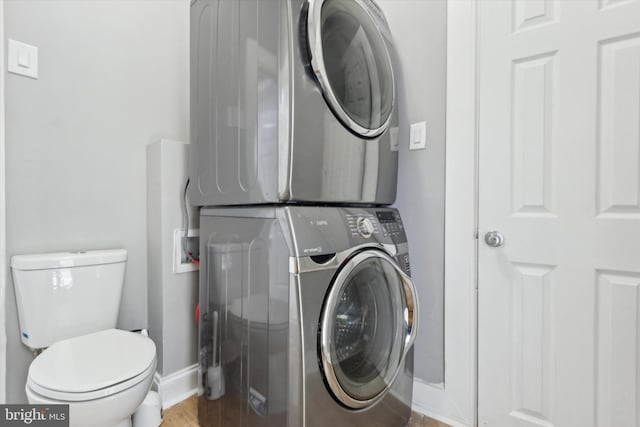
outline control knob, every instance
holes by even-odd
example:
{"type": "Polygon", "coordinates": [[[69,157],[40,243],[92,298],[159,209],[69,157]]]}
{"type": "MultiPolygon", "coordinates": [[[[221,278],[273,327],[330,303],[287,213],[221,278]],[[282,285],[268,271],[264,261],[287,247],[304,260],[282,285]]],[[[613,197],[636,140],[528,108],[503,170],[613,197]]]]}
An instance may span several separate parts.
{"type": "Polygon", "coordinates": [[[357,229],[359,233],[362,237],[368,238],[371,237],[375,230],[374,231],[374,226],[372,222],[369,218],[361,217],[359,217],[357,221],[357,229]]]}

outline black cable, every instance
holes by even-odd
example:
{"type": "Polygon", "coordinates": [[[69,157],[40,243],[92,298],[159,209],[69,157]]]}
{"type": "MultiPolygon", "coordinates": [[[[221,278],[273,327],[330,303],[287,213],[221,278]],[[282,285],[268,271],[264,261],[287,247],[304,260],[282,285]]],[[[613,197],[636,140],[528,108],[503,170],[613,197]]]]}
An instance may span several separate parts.
{"type": "Polygon", "coordinates": [[[190,181],[190,178],[187,178],[186,183],[184,188],[183,199],[183,216],[184,234],[182,238],[182,248],[183,254],[188,262],[190,262],[192,258],[188,251],[187,247],[189,227],[189,215],[187,199],[187,193],[190,181]]]}

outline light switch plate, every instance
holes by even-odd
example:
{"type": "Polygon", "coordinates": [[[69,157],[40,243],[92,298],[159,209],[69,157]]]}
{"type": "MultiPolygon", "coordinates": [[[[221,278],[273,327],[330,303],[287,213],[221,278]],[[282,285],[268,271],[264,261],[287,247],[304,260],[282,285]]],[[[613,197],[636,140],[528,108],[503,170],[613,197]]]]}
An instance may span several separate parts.
{"type": "Polygon", "coordinates": [[[34,79],[38,79],[38,48],[12,39],[8,39],[8,53],[7,58],[8,72],[26,76],[34,79]]]}
{"type": "Polygon", "coordinates": [[[418,150],[426,148],[426,122],[419,122],[411,125],[410,130],[410,135],[409,150],[418,150]]]}

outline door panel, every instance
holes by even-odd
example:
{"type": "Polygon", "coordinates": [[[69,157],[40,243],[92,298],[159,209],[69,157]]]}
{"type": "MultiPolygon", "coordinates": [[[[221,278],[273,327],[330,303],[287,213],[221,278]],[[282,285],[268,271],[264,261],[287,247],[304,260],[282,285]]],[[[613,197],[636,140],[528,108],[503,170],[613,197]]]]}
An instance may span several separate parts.
{"type": "Polygon", "coordinates": [[[514,214],[552,214],[551,187],[552,189],[550,153],[553,98],[553,85],[555,62],[555,51],[539,55],[519,59],[513,63],[512,125],[513,131],[511,147],[512,155],[511,163],[513,171],[512,176],[513,181],[512,200],[514,214]]]}
{"type": "Polygon", "coordinates": [[[552,308],[554,301],[553,267],[549,266],[521,264],[515,263],[510,301],[512,306],[510,321],[512,326],[511,337],[511,361],[513,381],[511,397],[513,403],[512,416],[518,419],[527,420],[533,418],[546,422],[550,421],[553,404],[556,398],[553,386],[554,376],[553,363],[555,356],[552,321],[552,308]]]}
{"type": "Polygon", "coordinates": [[[639,175],[640,149],[640,128],[637,121],[640,115],[640,33],[627,37],[620,37],[600,43],[598,53],[599,76],[598,85],[600,89],[598,110],[600,126],[598,137],[598,206],[600,215],[616,214],[624,216],[640,214],[640,179],[639,175]]]}
{"type": "Polygon", "coordinates": [[[490,247],[481,240],[479,254],[479,424],[485,426],[544,426],[579,427],[640,426],[640,193],[640,1],[576,1],[520,0],[512,2],[487,0],[479,3],[479,237],[489,230],[497,230],[506,238],[503,247],[490,247]]]}
{"type": "Polygon", "coordinates": [[[640,328],[638,311],[640,302],[640,275],[599,271],[596,278],[597,294],[597,321],[596,328],[597,338],[597,387],[596,391],[597,399],[597,425],[626,426],[638,426],[637,403],[638,394],[636,389],[640,372],[640,356],[637,351],[639,340],[638,332],[640,328]]]}
{"type": "Polygon", "coordinates": [[[537,26],[547,24],[554,21],[555,17],[556,0],[541,0],[537,1],[514,1],[513,26],[513,31],[525,30],[537,26]]]}

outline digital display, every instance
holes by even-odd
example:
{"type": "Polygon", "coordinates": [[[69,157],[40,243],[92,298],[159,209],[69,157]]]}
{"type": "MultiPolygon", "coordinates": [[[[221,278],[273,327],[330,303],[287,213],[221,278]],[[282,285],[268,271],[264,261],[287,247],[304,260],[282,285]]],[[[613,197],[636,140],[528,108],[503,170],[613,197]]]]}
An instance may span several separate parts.
{"type": "Polygon", "coordinates": [[[395,216],[393,212],[391,211],[377,211],[376,214],[377,217],[380,222],[395,222],[395,216]]]}

